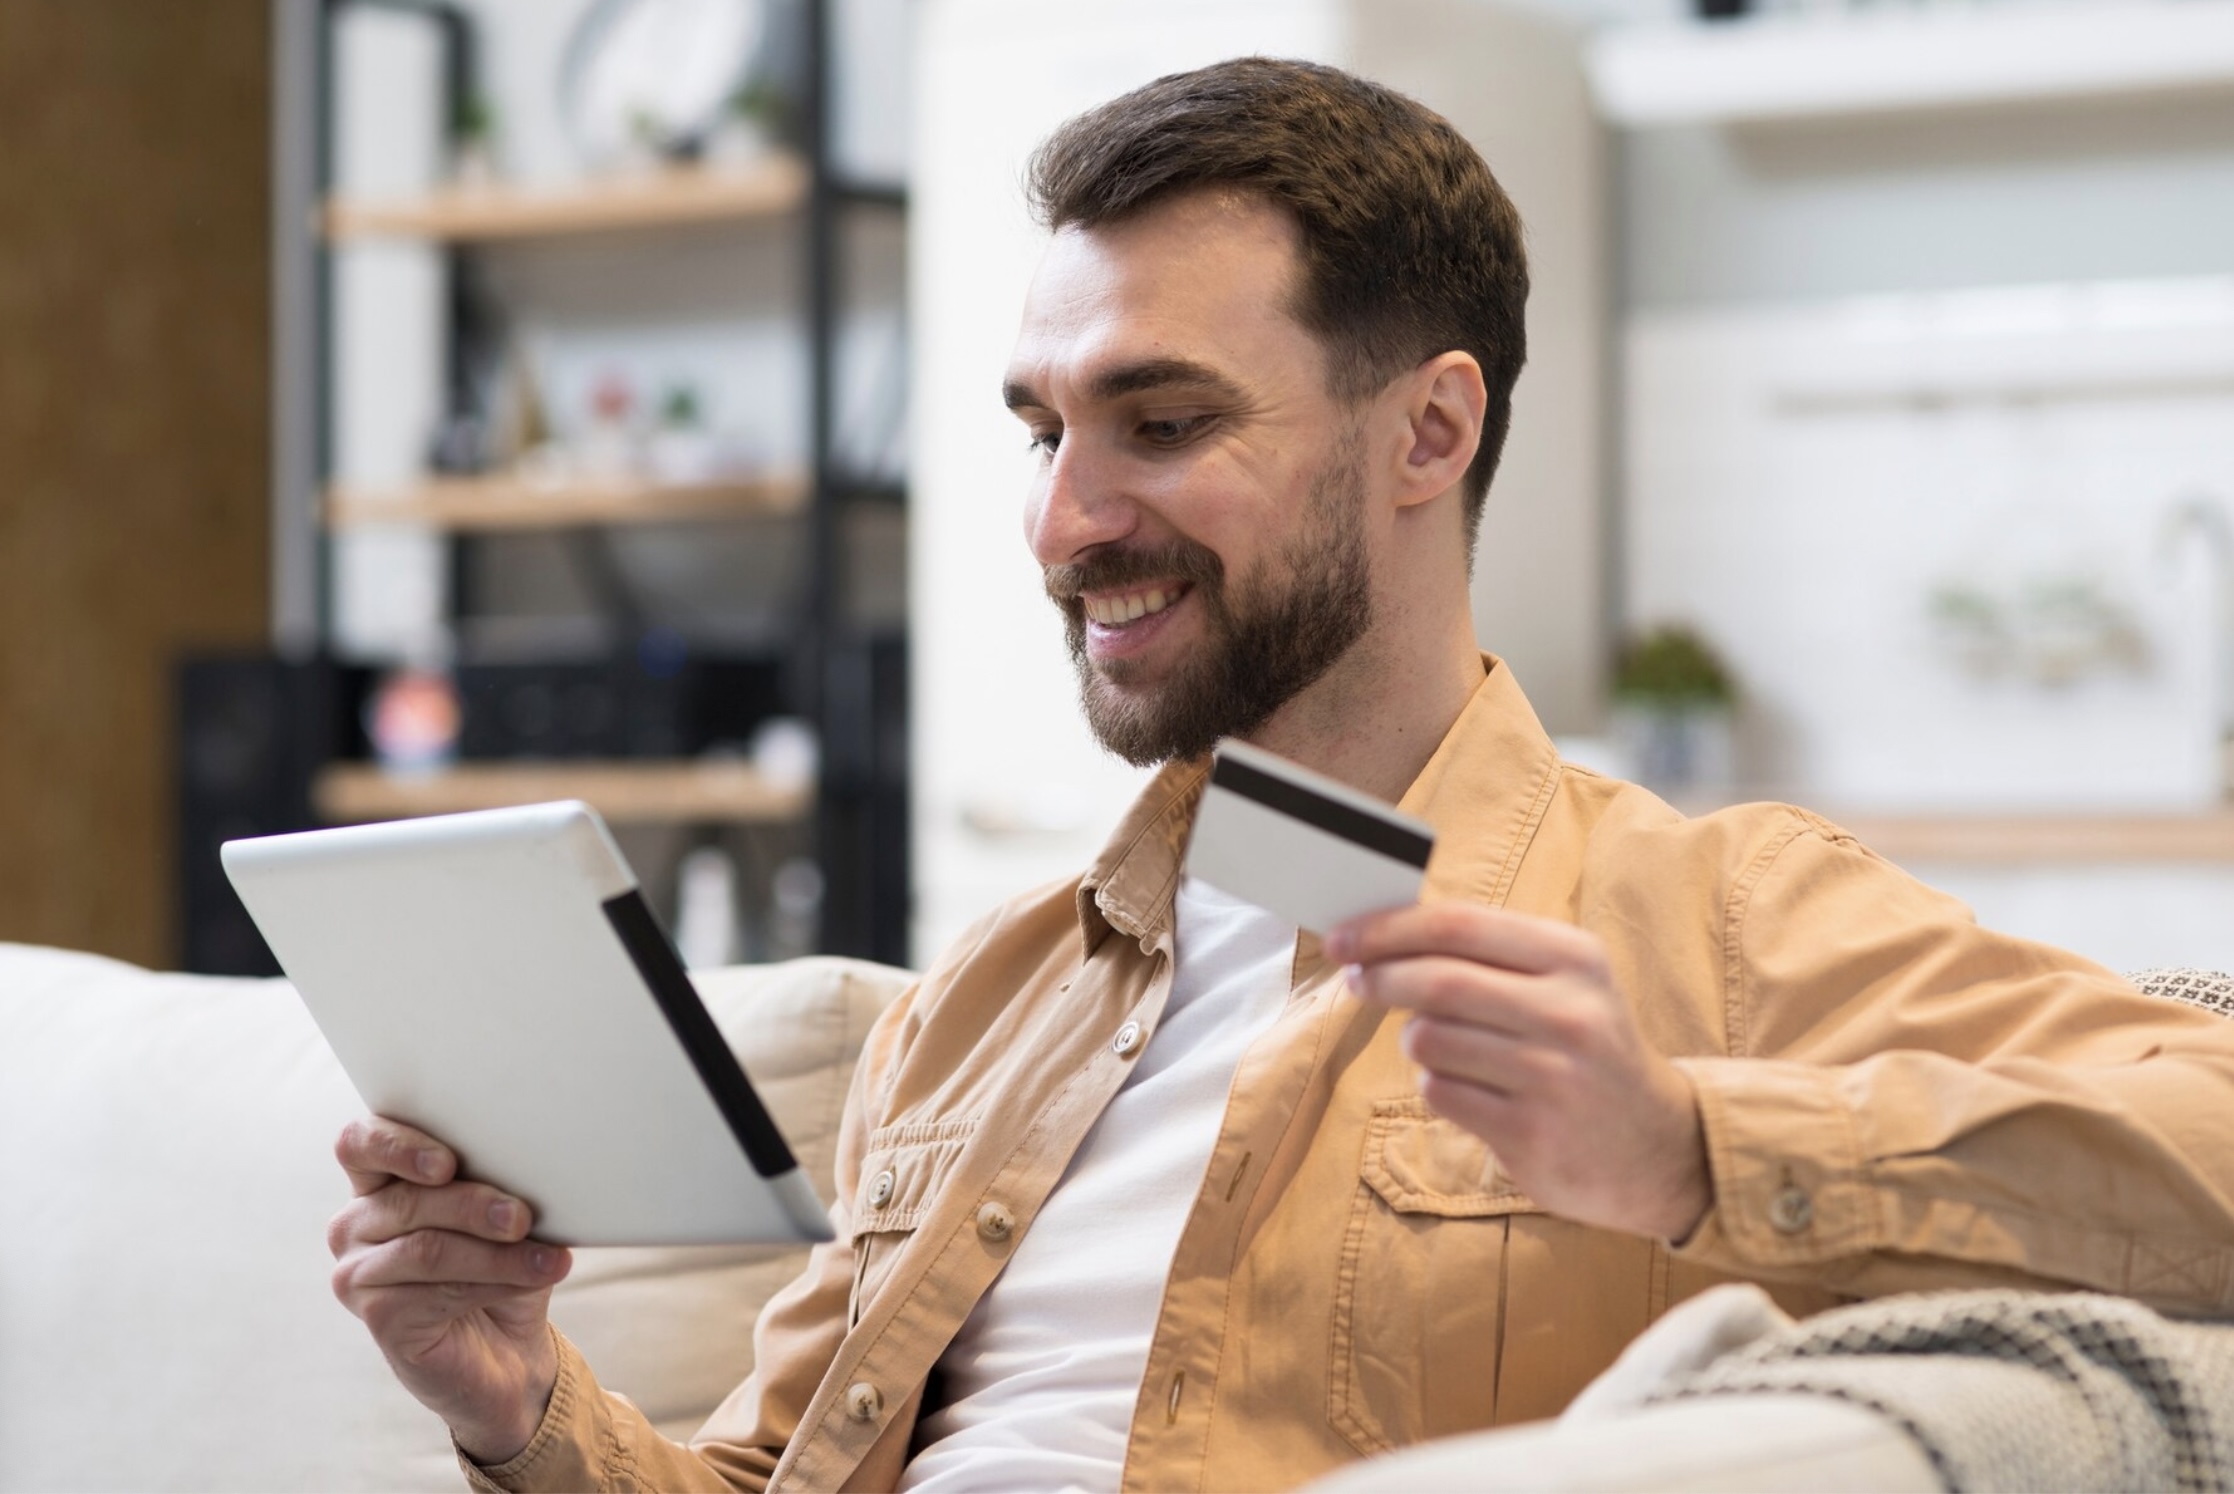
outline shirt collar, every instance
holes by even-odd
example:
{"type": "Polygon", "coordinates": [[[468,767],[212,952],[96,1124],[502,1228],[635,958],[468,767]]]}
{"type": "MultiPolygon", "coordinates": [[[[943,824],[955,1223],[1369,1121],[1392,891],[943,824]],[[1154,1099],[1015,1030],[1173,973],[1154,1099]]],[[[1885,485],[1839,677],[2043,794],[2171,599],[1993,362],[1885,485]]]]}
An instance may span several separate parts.
{"type": "MultiPolygon", "coordinates": [[[[1558,754],[1507,666],[1485,652],[1483,681],[1397,806],[1433,825],[1438,837],[1427,871],[1425,894],[1430,897],[1502,903],[1551,798],[1558,775],[1558,754]]],[[[1113,927],[1138,940],[1145,952],[1168,938],[1173,896],[1209,763],[1199,758],[1168,763],[1152,778],[1082,880],[1076,897],[1081,936],[1088,954],[1113,927]]]]}

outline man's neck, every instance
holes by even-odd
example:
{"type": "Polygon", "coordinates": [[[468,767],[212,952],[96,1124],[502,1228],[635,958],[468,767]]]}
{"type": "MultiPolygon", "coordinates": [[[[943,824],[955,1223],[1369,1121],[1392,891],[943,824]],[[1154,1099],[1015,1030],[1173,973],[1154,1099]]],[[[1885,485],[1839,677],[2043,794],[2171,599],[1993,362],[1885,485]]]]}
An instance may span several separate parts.
{"type": "Polygon", "coordinates": [[[1390,658],[1393,651],[1363,643],[1323,678],[1290,702],[1247,740],[1391,803],[1399,799],[1421,771],[1476,691],[1483,677],[1481,657],[1469,634],[1452,633],[1440,646],[1390,658]]]}

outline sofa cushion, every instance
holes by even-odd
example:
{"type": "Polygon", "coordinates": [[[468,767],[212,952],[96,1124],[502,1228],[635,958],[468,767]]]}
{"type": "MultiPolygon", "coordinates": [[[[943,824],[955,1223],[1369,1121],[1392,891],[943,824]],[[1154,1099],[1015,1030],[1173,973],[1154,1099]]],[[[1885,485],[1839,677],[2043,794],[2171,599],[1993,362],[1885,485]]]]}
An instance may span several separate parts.
{"type": "MultiPolygon", "coordinates": [[[[330,1153],[334,1133],[361,1107],[305,1011],[285,982],[160,975],[94,956],[0,944],[0,1323],[0,1489],[455,1489],[458,1477],[441,1425],[398,1387],[363,1329],[331,1297],[323,1230],[347,1191],[330,1153]]],[[[743,1370],[757,1301],[795,1267],[795,1251],[584,1251],[553,1312],[613,1383],[677,1426],[710,1409],[743,1370]]],[[[876,966],[821,960],[700,975],[710,1009],[826,1188],[837,1109],[866,1024],[908,977],[876,966]]]]}

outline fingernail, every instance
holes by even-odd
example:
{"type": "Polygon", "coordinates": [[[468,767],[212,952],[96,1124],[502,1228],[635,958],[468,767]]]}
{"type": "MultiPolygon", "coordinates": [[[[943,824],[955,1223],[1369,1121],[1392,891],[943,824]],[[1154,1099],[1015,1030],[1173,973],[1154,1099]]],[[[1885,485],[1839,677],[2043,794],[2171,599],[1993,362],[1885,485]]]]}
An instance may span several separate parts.
{"type": "Polygon", "coordinates": [[[439,1177],[443,1161],[443,1154],[438,1149],[428,1148],[419,1151],[415,1159],[417,1172],[420,1177],[431,1180],[439,1177]]]}
{"type": "Polygon", "coordinates": [[[518,1227],[519,1206],[508,1200],[498,1200],[489,1205],[488,1220],[491,1227],[501,1233],[510,1233],[518,1227]]]}
{"type": "Polygon", "coordinates": [[[1344,978],[1351,990],[1360,995],[1364,995],[1365,972],[1361,965],[1352,963],[1344,966],[1344,978]]]}
{"type": "Polygon", "coordinates": [[[538,1246],[532,1249],[529,1255],[529,1265],[534,1274],[540,1277],[554,1274],[556,1262],[555,1252],[551,1248],[538,1246]]]}
{"type": "Polygon", "coordinates": [[[1345,926],[1326,934],[1322,947],[1327,957],[1333,960],[1346,962],[1354,952],[1355,934],[1345,926]]]}

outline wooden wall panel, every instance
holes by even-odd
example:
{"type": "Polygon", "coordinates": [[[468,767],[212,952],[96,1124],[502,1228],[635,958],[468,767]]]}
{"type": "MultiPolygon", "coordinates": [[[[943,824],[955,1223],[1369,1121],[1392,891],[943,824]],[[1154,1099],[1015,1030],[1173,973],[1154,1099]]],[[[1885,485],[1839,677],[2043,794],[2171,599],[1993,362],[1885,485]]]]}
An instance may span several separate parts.
{"type": "Polygon", "coordinates": [[[0,0],[0,939],[71,946],[158,965],[172,959],[170,662],[182,646],[259,644],[265,636],[268,544],[269,0],[0,0]]]}

